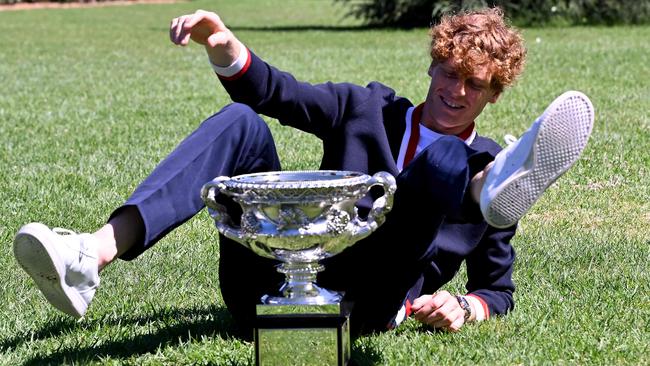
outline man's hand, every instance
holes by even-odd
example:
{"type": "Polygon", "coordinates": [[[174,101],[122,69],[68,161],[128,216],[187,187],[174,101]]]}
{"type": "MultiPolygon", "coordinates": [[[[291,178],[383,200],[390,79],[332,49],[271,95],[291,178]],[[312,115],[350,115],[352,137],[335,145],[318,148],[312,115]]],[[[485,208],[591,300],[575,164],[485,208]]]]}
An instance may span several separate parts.
{"type": "Polygon", "coordinates": [[[188,44],[190,39],[195,42],[204,46],[212,62],[218,66],[227,66],[233,63],[237,59],[240,49],[240,44],[234,35],[225,25],[216,13],[198,10],[193,14],[184,15],[173,19],[170,26],[170,38],[173,43],[177,45],[184,46],[188,44]]]}
{"type": "Polygon", "coordinates": [[[465,311],[461,307],[455,296],[446,291],[442,291],[431,295],[424,295],[414,300],[411,308],[415,319],[424,324],[437,328],[445,329],[454,332],[458,331],[464,324],[465,311]]]}

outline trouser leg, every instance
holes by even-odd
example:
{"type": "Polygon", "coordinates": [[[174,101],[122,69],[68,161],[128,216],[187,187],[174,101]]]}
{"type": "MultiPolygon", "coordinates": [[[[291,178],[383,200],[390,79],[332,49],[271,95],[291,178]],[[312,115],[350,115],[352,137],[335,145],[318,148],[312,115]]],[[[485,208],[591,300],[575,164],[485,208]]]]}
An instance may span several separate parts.
{"type": "Polygon", "coordinates": [[[443,220],[473,222],[482,220],[478,205],[474,203],[469,195],[469,184],[472,176],[493,159],[489,154],[476,152],[455,137],[444,137],[437,141],[420,154],[397,178],[397,190],[395,194],[393,210],[387,215],[386,222],[374,233],[326,262],[326,269],[319,279],[323,286],[345,291],[355,303],[351,323],[357,332],[384,330],[401,306],[408,292],[420,280],[424,267],[436,256],[436,249],[433,243],[443,220]]]}
{"type": "Polygon", "coordinates": [[[133,259],[150,247],[172,230],[192,217],[205,206],[199,195],[202,185],[220,175],[229,176],[260,171],[279,170],[280,166],[273,140],[268,127],[260,117],[247,106],[240,104],[231,104],[206,120],[195,131],[179,144],[171,154],[167,156],[137,188],[123,206],[117,209],[110,217],[116,216],[125,206],[135,206],[141,214],[145,228],[144,240],[134,246],[120,258],[124,259],[133,259]]]}
{"type": "MultiPolygon", "coordinates": [[[[204,121],[197,130],[180,143],[172,153],[160,163],[148,177],[140,184],[126,203],[110,216],[115,217],[124,207],[135,206],[141,215],[145,226],[145,236],[143,241],[135,245],[120,257],[127,260],[135,258],[171,231],[199,212],[205,206],[200,197],[200,188],[207,182],[218,176],[232,176],[249,173],[280,170],[281,168],[272,136],[265,122],[250,108],[241,104],[231,104],[204,121]]],[[[275,261],[260,257],[238,243],[219,235],[220,254],[219,263],[220,288],[225,303],[239,325],[247,329],[254,315],[254,307],[262,294],[278,286],[282,278],[275,270],[275,261]]],[[[241,214],[241,208],[228,197],[221,195],[216,199],[227,207],[229,214],[237,223],[241,214]]]]}

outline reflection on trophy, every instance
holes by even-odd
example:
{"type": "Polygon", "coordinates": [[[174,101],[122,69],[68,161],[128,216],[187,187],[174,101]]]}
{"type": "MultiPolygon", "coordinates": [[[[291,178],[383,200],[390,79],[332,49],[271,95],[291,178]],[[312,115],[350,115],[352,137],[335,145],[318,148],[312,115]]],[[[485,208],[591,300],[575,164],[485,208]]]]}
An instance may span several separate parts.
{"type": "Polygon", "coordinates": [[[201,196],[221,233],[247,247],[259,255],[281,261],[277,271],[286,275],[278,294],[264,295],[258,305],[255,332],[256,363],[281,365],[314,364],[346,364],[350,357],[349,306],[343,299],[343,294],[322,288],[315,284],[317,273],[324,269],[319,261],[337,254],[374,231],[384,221],[385,215],[391,208],[393,195],[396,189],[395,179],[388,173],[380,172],[371,176],[357,172],[341,171],[299,171],[295,172],[270,172],[242,175],[234,177],[218,177],[202,186],[201,196]],[[384,194],[375,200],[367,219],[361,219],[354,204],[366,195],[372,186],[381,186],[384,194]],[[224,207],[214,199],[219,194],[226,195],[241,205],[243,211],[240,225],[236,227],[224,207]]]}

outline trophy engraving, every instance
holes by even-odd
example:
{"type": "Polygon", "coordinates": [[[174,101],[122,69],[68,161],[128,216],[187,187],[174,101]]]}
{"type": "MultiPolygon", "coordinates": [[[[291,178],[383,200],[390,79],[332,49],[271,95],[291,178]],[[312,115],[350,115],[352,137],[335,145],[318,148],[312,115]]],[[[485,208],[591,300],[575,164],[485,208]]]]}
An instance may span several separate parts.
{"type": "Polygon", "coordinates": [[[325,268],[318,261],[335,255],[369,235],[383,223],[386,214],[392,207],[392,199],[397,186],[392,175],[381,171],[371,176],[362,173],[346,171],[297,171],[293,172],[268,172],[242,175],[234,177],[218,177],[202,186],[201,195],[218,229],[223,235],[244,245],[260,256],[280,260],[277,270],[285,275],[285,281],[277,293],[263,296],[257,308],[259,325],[256,331],[256,357],[258,363],[264,363],[275,356],[267,342],[277,342],[279,334],[295,339],[296,328],[318,330],[307,334],[329,333],[320,326],[304,327],[305,320],[320,318],[325,314],[332,314],[331,327],[339,334],[338,350],[334,351],[339,364],[345,364],[349,358],[349,326],[346,312],[341,308],[342,294],[319,287],[316,283],[316,275],[325,268]],[[375,186],[383,187],[383,195],[375,200],[366,219],[359,217],[355,204],[375,186]],[[215,200],[219,193],[228,196],[240,205],[243,211],[239,227],[235,225],[223,206],[215,200]],[[263,324],[275,324],[285,322],[286,328],[275,326],[271,329],[263,324]],[[300,317],[300,322],[291,326],[300,317]]]}

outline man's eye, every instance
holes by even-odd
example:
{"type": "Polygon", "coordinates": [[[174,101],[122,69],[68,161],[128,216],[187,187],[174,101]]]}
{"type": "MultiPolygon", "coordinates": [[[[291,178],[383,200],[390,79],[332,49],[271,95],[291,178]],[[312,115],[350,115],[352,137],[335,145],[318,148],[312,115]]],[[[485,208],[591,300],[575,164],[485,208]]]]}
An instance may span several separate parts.
{"type": "Polygon", "coordinates": [[[482,84],[478,84],[480,83],[470,81],[469,83],[470,87],[476,90],[483,90],[485,88],[482,84]]]}
{"type": "Polygon", "coordinates": [[[455,73],[447,72],[445,72],[445,75],[447,78],[454,79],[457,77],[455,73]]]}

